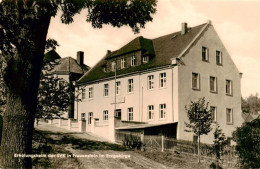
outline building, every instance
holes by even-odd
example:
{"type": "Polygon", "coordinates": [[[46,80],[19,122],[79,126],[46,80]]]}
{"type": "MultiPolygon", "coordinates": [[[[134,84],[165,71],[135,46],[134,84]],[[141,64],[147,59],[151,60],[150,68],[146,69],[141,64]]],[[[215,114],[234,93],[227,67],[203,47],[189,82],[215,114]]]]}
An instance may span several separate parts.
{"type": "Polygon", "coordinates": [[[77,60],[73,59],[75,58],[69,57],[61,58],[59,54],[54,50],[50,50],[52,51],[47,52],[44,57],[44,61],[45,63],[52,62],[56,62],[57,65],[55,65],[52,71],[58,77],[68,82],[72,90],[70,97],[71,97],[71,102],[69,108],[69,112],[64,114],[63,117],[68,118],[73,118],[74,116],[74,91],[75,91],[73,83],[76,81],[90,69],[90,67],[84,64],[84,52],[80,51],[77,52],[77,60]]]}
{"type": "MultiPolygon", "coordinates": [[[[214,111],[214,120],[218,122],[226,136],[231,137],[233,130],[243,122],[241,114],[241,87],[240,83],[242,74],[238,70],[224,46],[210,21],[206,23],[190,28],[187,23],[183,23],[180,31],[167,35],[153,39],[148,39],[141,36],[136,38],[116,51],[108,51],[105,57],[98,62],[93,68],[77,81],[79,86],[77,91],[81,96],[83,102],[77,102],[77,108],[75,112],[75,118],[82,120],[87,120],[86,131],[95,133],[101,136],[114,140],[114,132],[122,130],[141,132],[145,134],[161,134],[179,139],[192,141],[194,138],[192,133],[188,133],[184,131],[186,128],[184,122],[188,122],[187,116],[185,110],[185,106],[203,97],[209,102],[210,109],[214,111]]],[[[201,142],[208,143],[212,143],[213,135],[210,134],[201,138],[201,142]]]]}

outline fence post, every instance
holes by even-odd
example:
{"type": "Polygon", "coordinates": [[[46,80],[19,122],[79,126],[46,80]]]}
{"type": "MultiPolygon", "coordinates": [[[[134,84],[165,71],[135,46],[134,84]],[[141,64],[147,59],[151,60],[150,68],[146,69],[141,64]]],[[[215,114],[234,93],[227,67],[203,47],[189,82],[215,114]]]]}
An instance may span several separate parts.
{"type": "Polygon", "coordinates": [[[164,152],[164,136],[162,134],[162,152],[164,152]]]}
{"type": "Polygon", "coordinates": [[[142,141],[141,151],[144,151],[144,133],[142,131],[141,136],[141,143],[142,141]]]}

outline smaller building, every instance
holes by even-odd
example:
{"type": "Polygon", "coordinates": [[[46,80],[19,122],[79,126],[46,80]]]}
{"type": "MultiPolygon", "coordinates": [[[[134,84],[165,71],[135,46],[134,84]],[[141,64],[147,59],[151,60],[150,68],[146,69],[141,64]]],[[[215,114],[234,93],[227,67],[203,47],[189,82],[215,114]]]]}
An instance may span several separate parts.
{"type": "Polygon", "coordinates": [[[44,61],[45,63],[50,62],[56,62],[57,64],[52,71],[58,77],[63,79],[63,80],[68,82],[71,89],[70,99],[71,101],[69,107],[69,111],[63,115],[63,117],[68,118],[74,118],[74,99],[75,85],[74,87],[75,81],[76,81],[90,69],[90,67],[84,64],[84,52],[80,51],[77,52],[77,59],[70,57],[61,58],[59,54],[54,50],[50,50],[52,51],[47,52],[44,57],[44,61]]]}

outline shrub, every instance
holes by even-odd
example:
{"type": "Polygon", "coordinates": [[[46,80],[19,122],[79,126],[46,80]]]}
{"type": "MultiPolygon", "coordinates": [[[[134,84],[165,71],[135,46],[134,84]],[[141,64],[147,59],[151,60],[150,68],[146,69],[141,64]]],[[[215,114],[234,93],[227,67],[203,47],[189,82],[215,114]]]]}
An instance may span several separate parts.
{"type": "Polygon", "coordinates": [[[142,148],[143,144],[139,138],[140,137],[138,137],[131,135],[127,136],[129,135],[125,135],[124,140],[121,141],[123,141],[123,145],[128,147],[132,149],[138,149],[140,150],[142,148]]]}
{"type": "Polygon", "coordinates": [[[241,164],[243,168],[260,168],[260,122],[260,118],[256,119],[251,122],[244,123],[242,126],[237,128],[233,133],[233,139],[236,143],[235,147],[240,159],[240,164],[241,164]]]}

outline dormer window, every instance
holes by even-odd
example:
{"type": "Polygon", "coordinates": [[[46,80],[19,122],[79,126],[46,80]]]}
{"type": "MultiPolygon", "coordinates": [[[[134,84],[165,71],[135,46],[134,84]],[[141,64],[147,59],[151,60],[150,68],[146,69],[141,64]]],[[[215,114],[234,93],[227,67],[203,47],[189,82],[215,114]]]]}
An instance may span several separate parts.
{"type": "Polygon", "coordinates": [[[202,61],[207,61],[208,63],[209,59],[209,53],[208,55],[209,51],[208,53],[208,48],[206,47],[202,47],[202,61]]]}
{"type": "Polygon", "coordinates": [[[136,64],[136,56],[134,54],[131,58],[131,66],[135,66],[136,64]]]}
{"type": "Polygon", "coordinates": [[[149,61],[149,57],[148,56],[144,56],[142,61],[144,62],[142,63],[147,63],[149,61]]]}
{"type": "Polygon", "coordinates": [[[111,71],[115,71],[116,67],[116,62],[114,60],[111,64],[111,71]]]}
{"type": "Polygon", "coordinates": [[[124,69],[125,67],[125,58],[121,58],[121,69],[124,69]]]}
{"type": "Polygon", "coordinates": [[[107,67],[103,67],[103,71],[106,72],[107,72],[107,67]]]}

